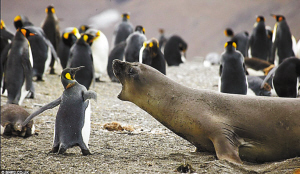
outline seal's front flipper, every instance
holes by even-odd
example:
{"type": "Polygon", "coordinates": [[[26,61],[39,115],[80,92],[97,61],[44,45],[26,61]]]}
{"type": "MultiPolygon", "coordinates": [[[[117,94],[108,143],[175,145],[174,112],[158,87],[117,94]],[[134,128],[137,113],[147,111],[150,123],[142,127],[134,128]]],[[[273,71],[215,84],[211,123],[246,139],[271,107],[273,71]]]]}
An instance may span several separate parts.
{"type": "Polygon", "coordinates": [[[57,106],[61,103],[61,97],[59,97],[59,98],[46,105],[45,105],[33,113],[29,116],[27,118],[22,124],[22,126],[24,126],[33,118],[43,112],[48,109],[51,109],[57,106]]]}
{"type": "Polygon", "coordinates": [[[241,164],[242,164],[242,162],[239,156],[239,152],[238,151],[239,145],[233,142],[235,141],[229,138],[230,137],[226,137],[223,135],[219,135],[221,136],[213,137],[215,138],[211,141],[213,142],[217,157],[220,160],[224,159],[230,162],[241,164]]]}
{"type": "Polygon", "coordinates": [[[97,101],[97,93],[93,91],[89,90],[90,91],[83,92],[82,96],[83,94],[83,100],[86,101],[88,99],[95,99],[93,100],[97,101]]]}

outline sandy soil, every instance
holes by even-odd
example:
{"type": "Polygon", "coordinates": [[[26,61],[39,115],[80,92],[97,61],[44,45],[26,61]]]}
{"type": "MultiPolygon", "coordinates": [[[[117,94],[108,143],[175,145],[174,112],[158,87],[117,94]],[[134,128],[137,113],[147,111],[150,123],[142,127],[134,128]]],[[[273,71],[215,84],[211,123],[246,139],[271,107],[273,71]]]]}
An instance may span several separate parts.
{"type": "MultiPolygon", "coordinates": [[[[76,147],[69,149],[64,155],[48,154],[52,146],[55,118],[58,107],[44,112],[34,119],[36,126],[39,131],[37,135],[25,139],[17,137],[7,138],[1,137],[1,170],[26,170],[32,173],[171,173],[175,172],[180,165],[185,164],[189,164],[195,173],[292,173],[300,168],[300,157],[276,162],[261,164],[246,163],[242,165],[236,165],[223,160],[217,160],[215,154],[199,152],[194,152],[195,147],[185,140],[171,132],[157,121],[150,115],[130,102],[123,102],[116,98],[121,89],[121,84],[111,82],[107,76],[102,77],[103,82],[97,83],[91,89],[97,92],[98,96],[98,102],[92,101],[91,133],[90,138],[89,145],[92,155],[88,156],[82,156],[80,149],[76,147]],[[114,121],[118,122],[123,126],[130,125],[136,129],[132,132],[113,132],[103,129],[103,125],[114,121]]],[[[178,67],[167,67],[167,74],[168,77],[182,84],[189,86],[193,88],[217,90],[218,76],[218,67],[211,67],[207,68],[203,67],[201,62],[188,62],[178,67]]],[[[26,99],[22,105],[31,113],[36,110],[42,105],[46,104],[56,99],[62,94],[63,88],[58,75],[50,75],[46,74],[45,81],[41,82],[35,83],[36,93],[35,99],[26,99]]],[[[1,105],[6,104],[6,97],[1,97],[1,105]]]]}

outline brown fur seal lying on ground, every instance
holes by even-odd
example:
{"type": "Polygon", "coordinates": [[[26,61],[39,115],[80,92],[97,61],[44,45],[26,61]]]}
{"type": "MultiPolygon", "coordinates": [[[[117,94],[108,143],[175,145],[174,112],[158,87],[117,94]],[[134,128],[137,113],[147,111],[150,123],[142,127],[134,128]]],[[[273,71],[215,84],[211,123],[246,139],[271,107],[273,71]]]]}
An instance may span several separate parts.
{"type": "Polygon", "coordinates": [[[146,111],[168,128],[178,135],[187,140],[197,147],[197,150],[203,151],[216,152],[218,159],[225,159],[232,162],[238,163],[242,163],[241,159],[246,161],[257,162],[275,161],[293,157],[300,156],[300,99],[295,99],[260,97],[254,97],[220,93],[208,90],[198,90],[186,87],[171,80],[153,68],[144,64],[123,62],[116,59],[113,63],[113,69],[116,76],[122,84],[122,90],[118,98],[125,101],[130,101],[146,111]]]}

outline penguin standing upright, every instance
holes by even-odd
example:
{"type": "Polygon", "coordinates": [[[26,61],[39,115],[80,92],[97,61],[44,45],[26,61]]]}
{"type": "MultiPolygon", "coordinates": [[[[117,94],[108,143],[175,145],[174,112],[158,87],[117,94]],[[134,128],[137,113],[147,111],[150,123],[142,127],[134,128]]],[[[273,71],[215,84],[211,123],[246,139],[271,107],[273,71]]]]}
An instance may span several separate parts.
{"type": "Polygon", "coordinates": [[[26,138],[34,134],[35,134],[35,126],[32,120],[28,123],[26,125],[22,126],[22,124],[25,120],[30,114],[24,109],[21,106],[13,104],[7,104],[3,106],[1,106],[1,135],[10,136],[18,136],[26,138]]]}
{"type": "Polygon", "coordinates": [[[286,21],[284,16],[280,15],[271,15],[276,19],[276,23],[274,27],[274,32],[272,40],[273,41],[271,59],[270,58],[272,64],[273,62],[275,65],[279,65],[284,59],[295,55],[293,50],[292,35],[290,31],[289,27],[286,21]]]}
{"type": "Polygon", "coordinates": [[[186,60],[185,56],[188,44],[187,46],[187,44],[180,36],[174,35],[170,37],[167,42],[164,49],[164,56],[168,66],[179,66],[179,64],[184,63],[186,60]]]}
{"type": "Polygon", "coordinates": [[[93,36],[88,34],[82,34],[81,36],[71,48],[67,65],[67,68],[72,68],[80,66],[85,66],[85,67],[76,77],[77,82],[83,85],[84,85],[88,90],[92,82],[94,82],[94,69],[92,51],[90,45],[91,45],[93,40],[93,36]]]}
{"type": "Polygon", "coordinates": [[[119,82],[119,81],[115,76],[113,72],[113,70],[112,66],[113,60],[117,59],[123,61],[125,48],[126,46],[126,41],[123,41],[121,42],[114,47],[111,51],[109,55],[107,67],[107,73],[110,78],[112,82],[119,82]]]}
{"type": "Polygon", "coordinates": [[[65,69],[67,65],[68,57],[69,57],[70,49],[72,46],[77,40],[80,36],[78,29],[75,27],[69,27],[63,30],[61,39],[57,50],[57,54],[60,60],[61,65],[63,69],[65,69]]]}
{"type": "Polygon", "coordinates": [[[235,34],[234,33],[232,29],[231,28],[227,28],[224,32],[225,36],[230,37],[231,39],[231,41],[235,42],[237,45],[237,50],[241,52],[245,58],[246,55],[247,47],[247,46],[249,38],[249,35],[247,31],[242,32],[235,34]]]}
{"type": "Polygon", "coordinates": [[[287,97],[296,98],[298,95],[299,86],[300,68],[300,59],[295,57],[285,58],[284,60],[278,67],[275,72],[273,80],[273,85],[276,92],[279,97],[287,97]]]}
{"type": "Polygon", "coordinates": [[[94,67],[95,71],[95,77],[96,81],[100,82],[100,79],[101,75],[105,74],[107,70],[108,58],[109,50],[109,46],[108,41],[104,33],[99,30],[94,29],[90,28],[85,33],[92,35],[94,37],[93,40],[91,47],[92,51],[94,67]]]}
{"type": "Polygon", "coordinates": [[[125,41],[130,34],[133,33],[133,27],[131,23],[129,22],[130,16],[128,13],[123,13],[122,16],[122,21],[115,26],[115,29],[113,34],[112,43],[112,48],[113,48],[118,44],[123,41],[125,41]]]}
{"type": "Polygon", "coordinates": [[[21,105],[24,99],[32,88],[32,67],[33,63],[31,50],[30,45],[26,37],[34,36],[35,34],[24,28],[19,28],[16,33],[11,44],[11,47],[6,57],[7,60],[5,65],[4,72],[4,78],[3,93],[5,89],[7,89],[8,99],[7,103],[11,103],[21,105]]]}
{"type": "Polygon", "coordinates": [[[55,107],[60,105],[56,116],[53,147],[50,153],[56,153],[61,154],[65,152],[68,148],[75,146],[79,146],[81,149],[83,155],[87,155],[91,154],[89,150],[88,144],[90,133],[90,124],[91,104],[89,99],[97,99],[97,94],[93,91],[88,91],[84,86],[80,84],[75,80],[75,73],[83,67],[78,67],[76,68],[67,68],[62,71],[61,76],[61,81],[65,89],[62,95],[57,99],[49,103],[42,107],[38,110],[31,114],[21,125],[25,125],[33,118],[44,111],[55,107]]]}
{"type": "Polygon", "coordinates": [[[144,43],[143,47],[141,48],[140,55],[140,61],[138,62],[146,64],[156,69],[165,75],[166,75],[166,65],[164,57],[159,47],[159,43],[157,39],[153,38],[149,41],[144,43]]]}
{"type": "Polygon", "coordinates": [[[219,84],[219,91],[223,93],[241,94],[246,95],[248,86],[246,75],[246,71],[244,62],[244,58],[242,54],[238,51],[236,51],[236,43],[231,41],[225,43],[225,50],[222,54],[221,57],[221,64],[219,70],[220,79],[219,84]]]}
{"type": "Polygon", "coordinates": [[[137,27],[136,25],[135,32],[131,33],[126,40],[125,55],[125,60],[129,62],[139,62],[139,54],[140,50],[143,45],[144,41],[148,40],[147,39],[145,35],[145,30],[142,26],[138,25],[137,27]]]}
{"type": "Polygon", "coordinates": [[[248,52],[247,53],[247,57],[252,58],[250,57],[255,57],[260,59],[268,61],[269,55],[269,48],[268,39],[265,26],[265,18],[262,16],[258,16],[256,19],[256,24],[255,22],[254,27],[250,37],[249,40],[247,48],[248,52]]]}
{"type": "Polygon", "coordinates": [[[159,47],[162,52],[164,52],[164,48],[167,41],[167,37],[165,35],[164,29],[160,28],[162,29],[159,29],[160,36],[159,37],[159,47]]]}
{"type": "Polygon", "coordinates": [[[56,51],[55,51],[53,46],[46,36],[44,32],[40,27],[32,26],[23,27],[31,32],[37,34],[33,37],[29,37],[28,40],[30,44],[32,50],[33,62],[33,77],[36,77],[36,81],[43,81],[43,76],[46,72],[48,69],[51,62],[52,56],[56,59],[58,59],[57,56],[56,51]]]}
{"type": "MultiPolygon", "coordinates": [[[[59,23],[58,20],[57,16],[56,16],[54,7],[51,5],[47,7],[45,11],[47,15],[42,25],[42,29],[43,29],[47,37],[50,41],[52,44],[55,50],[57,51],[58,46],[60,39],[59,23]]],[[[54,66],[55,58],[56,57],[52,57],[50,65],[50,74],[55,74],[54,66]]]]}

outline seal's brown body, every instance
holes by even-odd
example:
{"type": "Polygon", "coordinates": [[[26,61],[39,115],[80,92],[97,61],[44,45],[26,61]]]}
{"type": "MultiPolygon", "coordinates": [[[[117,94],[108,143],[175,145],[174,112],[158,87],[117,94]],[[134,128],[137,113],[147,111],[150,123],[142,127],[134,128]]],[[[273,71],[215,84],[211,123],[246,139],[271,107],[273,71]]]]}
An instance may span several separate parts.
{"type": "Polygon", "coordinates": [[[137,63],[128,63],[119,61],[115,61],[113,65],[115,75],[119,79],[122,84],[122,90],[118,97],[122,100],[130,101],[146,111],[168,128],[178,135],[189,141],[201,151],[216,152],[218,158],[227,160],[232,162],[241,163],[241,159],[246,161],[257,162],[275,161],[293,157],[300,156],[300,99],[292,99],[261,97],[254,97],[231,94],[225,94],[207,90],[198,90],[189,88],[179,84],[171,80],[151,67],[137,63]]]}

